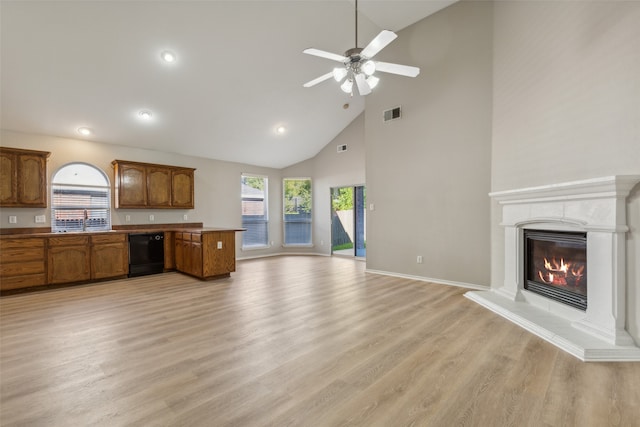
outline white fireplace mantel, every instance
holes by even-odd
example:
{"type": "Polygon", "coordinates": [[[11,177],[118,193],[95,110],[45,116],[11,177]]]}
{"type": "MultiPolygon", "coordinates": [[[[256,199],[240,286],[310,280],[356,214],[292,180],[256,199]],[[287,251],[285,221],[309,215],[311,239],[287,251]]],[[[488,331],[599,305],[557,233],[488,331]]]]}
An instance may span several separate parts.
{"type": "Polygon", "coordinates": [[[600,178],[490,193],[491,197],[502,205],[502,221],[505,237],[505,275],[503,287],[487,291],[468,292],[466,296],[579,358],[586,361],[640,361],[640,349],[625,329],[626,313],[626,233],[628,229],[626,218],[626,199],[632,189],[640,180],[640,176],[625,175],[600,178]],[[523,233],[524,229],[579,231],[587,233],[587,310],[582,311],[533,293],[524,289],[523,233]]]}

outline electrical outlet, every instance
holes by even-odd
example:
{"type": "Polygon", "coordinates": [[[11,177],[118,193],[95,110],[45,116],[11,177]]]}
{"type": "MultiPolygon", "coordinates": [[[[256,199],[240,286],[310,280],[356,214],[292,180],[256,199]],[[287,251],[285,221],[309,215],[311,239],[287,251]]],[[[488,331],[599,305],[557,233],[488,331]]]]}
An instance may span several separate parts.
{"type": "Polygon", "coordinates": [[[218,241],[217,244],[217,249],[221,249],[223,248],[222,241],[218,241]]]}
{"type": "Polygon", "coordinates": [[[188,215],[186,214],[183,215],[183,220],[186,221],[188,220],[188,215]]]}
{"type": "Polygon", "coordinates": [[[423,257],[419,255],[417,257],[417,262],[418,264],[422,264],[423,262],[423,257]]]}
{"type": "Polygon", "coordinates": [[[155,217],[152,213],[150,216],[149,214],[149,221],[153,221],[151,222],[155,221],[155,217]]]}
{"type": "Polygon", "coordinates": [[[16,224],[17,222],[17,216],[12,215],[10,216],[9,217],[9,223],[12,224],[16,224]]]}
{"type": "Polygon", "coordinates": [[[35,217],[35,223],[44,223],[46,222],[46,218],[45,215],[38,215],[36,216],[35,217]]]}
{"type": "Polygon", "coordinates": [[[370,211],[374,211],[375,210],[375,206],[374,203],[370,203],[370,206],[369,207],[370,211]]]}
{"type": "Polygon", "coordinates": [[[125,215],[125,222],[130,222],[131,220],[131,216],[129,215],[125,215]]]}

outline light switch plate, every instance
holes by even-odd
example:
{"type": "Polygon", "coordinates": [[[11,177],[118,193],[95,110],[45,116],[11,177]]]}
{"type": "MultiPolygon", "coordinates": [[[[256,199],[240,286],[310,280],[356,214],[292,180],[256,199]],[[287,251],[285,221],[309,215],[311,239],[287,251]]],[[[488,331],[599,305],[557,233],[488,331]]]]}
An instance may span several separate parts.
{"type": "Polygon", "coordinates": [[[149,221],[155,221],[155,217],[152,213],[150,216],[149,214],[149,221]]]}
{"type": "Polygon", "coordinates": [[[36,216],[35,217],[35,223],[44,223],[46,222],[46,218],[45,215],[38,215],[36,216]]]}
{"type": "Polygon", "coordinates": [[[17,216],[12,215],[10,216],[9,217],[9,223],[12,224],[16,224],[17,222],[17,216]]]}

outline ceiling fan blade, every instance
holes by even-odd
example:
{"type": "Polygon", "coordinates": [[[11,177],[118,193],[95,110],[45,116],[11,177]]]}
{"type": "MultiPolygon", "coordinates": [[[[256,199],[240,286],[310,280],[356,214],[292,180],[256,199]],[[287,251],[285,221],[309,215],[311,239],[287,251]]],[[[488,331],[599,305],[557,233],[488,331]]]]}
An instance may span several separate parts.
{"type": "Polygon", "coordinates": [[[398,36],[394,32],[387,30],[383,30],[362,50],[361,55],[367,58],[371,58],[375,55],[385,47],[398,36]]]}
{"type": "Polygon", "coordinates": [[[378,71],[410,77],[416,77],[420,72],[420,68],[411,66],[375,61],[376,71],[378,71]]]}
{"type": "Polygon", "coordinates": [[[310,87],[314,86],[320,83],[333,77],[333,72],[329,72],[329,73],[323,75],[319,77],[304,84],[303,86],[307,88],[310,87]]]}
{"type": "Polygon", "coordinates": [[[356,82],[358,89],[359,94],[363,96],[368,94],[371,93],[371,89],[369,85],[365,80],[365,75],[363,74],[357,74],[355,77],[356,82]]]}
{"type": "Polygon", "coordinates": [[[339,62],[343,62],[347,60],[345,56],[332,53],[313,48],[308,48],[303,51],[303,53],[324,58],[332,60],[339,62]]]}

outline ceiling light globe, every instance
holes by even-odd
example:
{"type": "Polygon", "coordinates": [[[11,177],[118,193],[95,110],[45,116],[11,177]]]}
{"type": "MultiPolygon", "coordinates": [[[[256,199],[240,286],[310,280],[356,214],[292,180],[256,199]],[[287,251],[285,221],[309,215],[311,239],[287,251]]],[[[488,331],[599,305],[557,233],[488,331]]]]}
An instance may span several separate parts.
{"type": "Polygon", "coordinates": [[[176,59],[176,55],[169,51],[164,51],[161,53],[161,57],[165,62],[170,63],[174,62],[176,59]]]}
{"type": "Polygon", "coordinates": [[[379,78],[378,78],[374,76],[369,76],[366,80],[366,82],[372,90],[373,89],[377,86],[377,85],[379,82],[379,78]]]}
{"type": "Polygon", "coordinates": [[[348,73],[347,69],[345,68],[334,68],[333,72],[333,76],[337,83],[341,81],[345,78],[348,73]]]}
{"type": "Polygon", "coordinates": [[[146,120],[150,120],[152,117],[152,113],[149,111],[143,110],[145,111],[140,111],[138,114],[141,119],[146,120]]]}
{"type": "Polygon", "coordinates": [[[346,93],[352,93],[353,81],[350,79],[347,80],[346,79],[340,87],[342,91],[346,93]]]}
{"type": "Polygon", "coordinates": [[[362,62],[361,68],[362,72],[369,76],[370,76],[375,72],[376,68],[374,61],[368,60],[363,63],[362,62]]]}
{"type": "Polygon", "coordinates": [[[91,129],[90,129],[86,127],[81,127],[77,129],[77,131],[78,133],[84,136],[88,136],[91,135],[92,132],[91,129]]]}
{"type": "Polygon", "coordinates": [[[284,134],[286,132],[286,128],[283,126],[279,126],[276,128],[276,132],[279,134],[284,134]]]}

